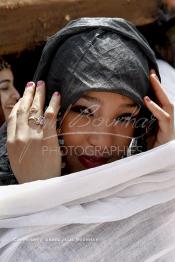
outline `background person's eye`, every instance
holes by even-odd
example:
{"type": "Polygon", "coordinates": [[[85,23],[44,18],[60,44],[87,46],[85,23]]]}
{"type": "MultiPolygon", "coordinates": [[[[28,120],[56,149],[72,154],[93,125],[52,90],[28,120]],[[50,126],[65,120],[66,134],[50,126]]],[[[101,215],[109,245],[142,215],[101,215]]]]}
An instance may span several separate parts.
{"type": "Polygon", "coordinates": [[[9,86],[6,85],[2,86],[4,85],[0,86],[0,91],[3,91],[8,90],[9,86]]]}
{"type": "Polygon", "coordinates": [[[93,114],[93,113],[88,107],[82,106],[80,106],[76,105],[78,106],[73,106],[71,110],[74,112],[84,115],[87,115],[92,116],[93,114]]]}

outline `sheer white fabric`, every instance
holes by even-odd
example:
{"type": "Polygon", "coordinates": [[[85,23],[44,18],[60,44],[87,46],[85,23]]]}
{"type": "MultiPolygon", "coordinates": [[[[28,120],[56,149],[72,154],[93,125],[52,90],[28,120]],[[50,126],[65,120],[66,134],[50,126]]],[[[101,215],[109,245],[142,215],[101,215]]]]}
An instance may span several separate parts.
{"type": "MultiPolygon", "coordinates": [[[[127,219],[130,225],[130,217],[132,222],[135,215],[135,221],[141,224],[139,217],[145,218],[146,220],[151,218],[141,214],[152,208],[159,206],[160,208],[159,212],[165,208],[165,204],[175,200],[175,140],[155,149],[102,166],[84,171],[61,177],[17,185],[4,186],[0,188],[0,226],[1,230],[0,239],[0,247],[1,261],[14,261],[15,254],[21,254],[17,257],[18,261],[23,261],[21,251],[28,257],[32,254],[30,249],[32,244],[36,246],[35,242],[24,242],[24,240],[39,236],[41,237],[54,232],[60,238],[62,234],[60,230],[63,228],[69,232],[69,227],[78,224],[83,224],[84,228],[76,232],[75,236],[83,230],[91,228],[93,235],[92,224],[98,225],[111,226],[111,222],[115,222],[116,229],[118,224],[127,219]],[[23,247],[25,243],[26,254],[23,247]]],[[[41,250],[39,249],[34,261],[40,261],[41,250]]],[[[145,229],[145,233],[153,226],[151,221],[145,229]]],[[[175,222],[174,208],[172,208],[171,219],[175,222]]],[[[100,257],[96,257],[97,260],[89,260],[87,258],[83,261],[100,261],[100,257]]],[[[167,253],[164,249],[165,244],[159,252],[167,253]]],[[[50,255],[52,256],[52,248],[49,248],[50,255]]],[[[162,216],[162,228],[165,222],[162,216]]],[[[85,248],[84,242],[80,242],[83,248],[85,248]]],[[[172,233],[173,227],[169,232],[169,237],[172,233]]],[[[151,241],[155,241],[153,233],[151,241]]],[[[139,233],[139,228],[137,228],[135,233],[139,233]]],[[[170,241],[171,246],[173,242],[175,248],[175,242],[170,241]]],[[[119,233],[116,230],[116,238],[119,233]]],[[[44,243],[41,240],[44,251],[44,243]]],[[[46,248],[49,243],[45,242],[46,248]]],[[[45,256],[49,255],[47,250],[45,256]]],[[[118,242],[122,241],[122,236],[118,242]]],[[[99,249],[101,245],[97,245],[99,249]]],[[[37,245],[40,245],[38,240],[37,245]]],[[[167,246],[171,249],[173,247],[167,246]]]]}

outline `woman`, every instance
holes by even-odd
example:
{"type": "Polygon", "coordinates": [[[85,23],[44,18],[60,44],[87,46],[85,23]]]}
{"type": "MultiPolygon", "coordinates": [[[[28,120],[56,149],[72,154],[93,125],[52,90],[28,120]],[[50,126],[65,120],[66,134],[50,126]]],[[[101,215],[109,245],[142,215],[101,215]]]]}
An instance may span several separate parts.
{"type": "Polygon", "coordinates": [[[6,123],[8,119],[10,113],[13,107],[16,103],[20,97],[19,93],[18,92],[14,86],[14,77],[12,72],[11,67],[1,56],[0,59],[0,185],[11,184],[16,183],[16,179],[15,178],[11,173],[6,147],[7,131],[7,125],[6,123]]]}
{"type": "Polygon", "coordinates": [[[173,140],[173,107],[160,84],[158,71],[153,52],[142,37],[131,24],[124,20],[112,18],[83,18],[70,23],[54,36],[50,38],[44,50],[33,82],[28,83],[22,98],[14,107],[8,121],[8,152],[13,171],[20,185],[16,185],[0,188],[0,261],[82,261],[86,262],[99,261],[119,261],[123,262],[158,261],[170,262],[175,260],[174,244],[175,240],[175,204],[174,154],[175,147],[173,140]],[[61,158],[60,145],[66,166],[61,171],[61,158]],[[125,158],[129,154],[135,154],[153,148],[148,152],[125,158]]]}
{"type": "Polygon", "coordinates": [[[64,139],[64,148],[66,156],[66,174],[108,163],[121,158],[126,154],[133,137],[137,137],[137,151],[143,151],[143,141],[146,141],[145,134],[151,126],[156,138],[149,140],[148,148],[153,148],[173,139],[173,106],[170,102],[158,79],[159,74],[153,52],[139,33],[128,23],[113,19],[83,19],[71,23],[59,32],[48,41],[36,73],[35,80],[43,79],[46,83],[47,98],[46,105],[50,102],[48,107],[44,113],[45,93],[45,85],[44,81],[38,81],[37,88],[33,82],[28,83],[22,99],[16,105],[11,115],[8,127],[8,152],[13,171],[19,183],[40,179],[44,179],[61,175],[61,156],[57,138],[56,125],[59,109],[62,120],[60,128],[64,139]],[[44,114],[45,120],[44,125],[38,125],[37,118],[44,114]],[[155,120],[151,114],[157,119],[158,126],[156,131],[155,120]],[[30,160],[35,164],[30,167],[30,160]],[[107,152],[103,152],[105,147],[107,152]]]}

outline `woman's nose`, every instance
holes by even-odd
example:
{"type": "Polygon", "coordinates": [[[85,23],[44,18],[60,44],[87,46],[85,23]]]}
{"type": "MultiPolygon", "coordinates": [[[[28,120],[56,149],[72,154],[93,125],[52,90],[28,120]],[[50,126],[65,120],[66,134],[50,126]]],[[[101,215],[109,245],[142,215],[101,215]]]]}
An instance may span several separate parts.
{"type": "Polygon", "coordinates": [[[17,89],[13,86],[12,91],[12,95],[14,99],[19,100],[20,96],[20,95],[17,89]]]}
{"type": "Polygon", "coordinates": [[[109,147],[113,145],[114,141],[114,134],[112,132],[111,128],[108,127],[104,125],[100,127],[97,127],[93,128],[92,132],[89,132],[89,136],[88,137],[89,141],[88,141],[90,145],[96,146],[109,147]]]}

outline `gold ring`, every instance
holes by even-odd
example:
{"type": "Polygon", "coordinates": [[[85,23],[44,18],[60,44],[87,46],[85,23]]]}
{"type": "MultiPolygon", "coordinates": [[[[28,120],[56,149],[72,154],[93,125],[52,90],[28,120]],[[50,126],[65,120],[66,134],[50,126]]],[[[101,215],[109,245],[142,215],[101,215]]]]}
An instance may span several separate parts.
{"type": "Polygon", "coordinates": [[[31,116],[28,118],[28,122],[30,120],[34,120],[34,121],[36,125],[40,125],[43,126],[45,122],[45,117],[44,116],[34,117],[36,116],[31,116]]]}

